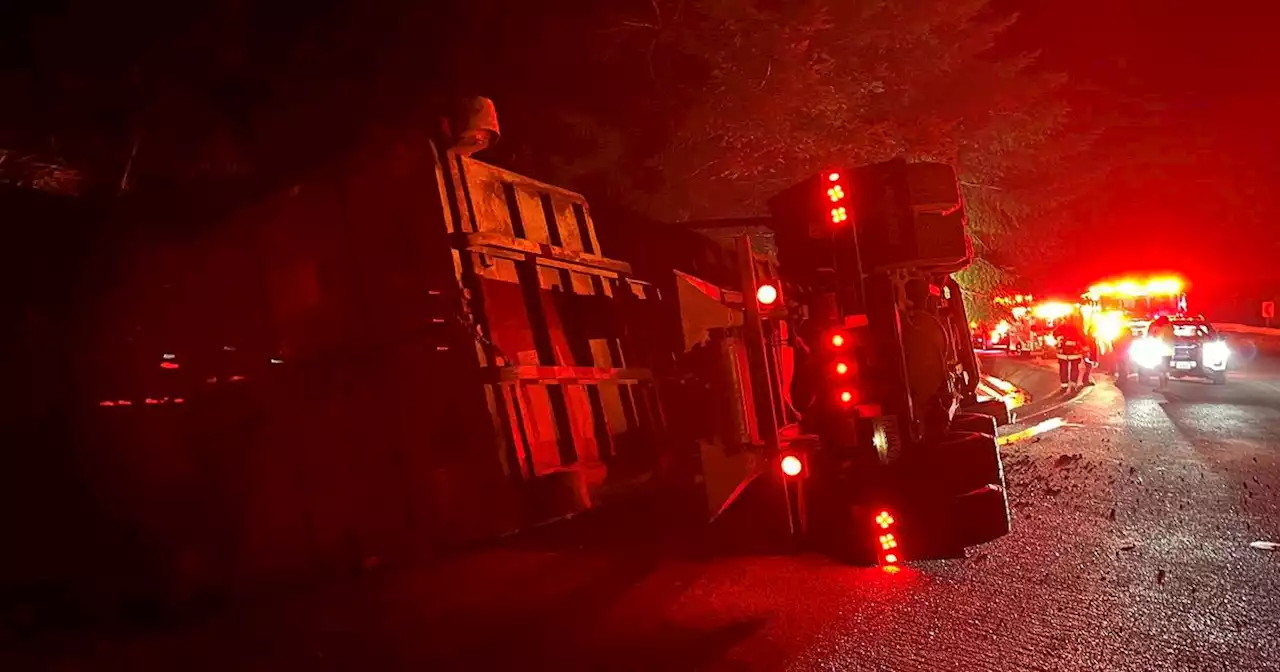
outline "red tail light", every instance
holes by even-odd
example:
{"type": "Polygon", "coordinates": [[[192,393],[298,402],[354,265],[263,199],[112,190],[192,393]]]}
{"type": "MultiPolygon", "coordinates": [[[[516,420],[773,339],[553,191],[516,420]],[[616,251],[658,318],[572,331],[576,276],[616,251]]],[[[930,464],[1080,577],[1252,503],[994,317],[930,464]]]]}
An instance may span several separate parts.
{"type": "Polygon", "coordinates": [[[846,390],[841,392],[839,395],[840,402],[844,404],[848,404],[852,403],[854,399],[854,394],[850,391],[846,390]]]}
{"type": "Polygon", "coordinates": [[[828,177],[829,181],[834,182],[838,181],[840,178],[840,174],[836,172],[831,172],[828,177]]]}
{"type": "Polygon", "coordinates": [[[784,474],[791,477],[798,476],[803,470],[803,463],[799,458],[793,455],[788,455],[783,457],[780,463],[780,467],[784,474]]]}
{"type": "Polygon", "coordinates": [[[844,375],[848,373],[849,367],[846,363],[842,362],[838,362],[835,367],[835,370],[838,375],[844,375]]]}
{"type": "Polygon", "coordinates": [[[838,348],[843,347],[846,341],[845,337],[839,333],[834,333],[830,338],[830,342],[832,346],[838,348]]]}

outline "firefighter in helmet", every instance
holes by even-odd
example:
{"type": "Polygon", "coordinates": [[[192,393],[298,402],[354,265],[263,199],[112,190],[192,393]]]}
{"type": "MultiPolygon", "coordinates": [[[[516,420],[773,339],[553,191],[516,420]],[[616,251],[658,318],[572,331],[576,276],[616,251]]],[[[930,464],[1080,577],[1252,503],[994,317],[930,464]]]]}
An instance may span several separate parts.
{"type": "Polygon", "coordinates": [[[1060,388],[1064,390],[1070,389],[1075,390],[1079,383],[1080,369],[1088,350],[1086,341],[1087,337],[1083,328],[1082,319],[1078,314],[1073,314],[1060,322],[1054,329],[1054,336],[1057,346],[1057,357],[1059,366],[1060,382],[1060,388]]]}

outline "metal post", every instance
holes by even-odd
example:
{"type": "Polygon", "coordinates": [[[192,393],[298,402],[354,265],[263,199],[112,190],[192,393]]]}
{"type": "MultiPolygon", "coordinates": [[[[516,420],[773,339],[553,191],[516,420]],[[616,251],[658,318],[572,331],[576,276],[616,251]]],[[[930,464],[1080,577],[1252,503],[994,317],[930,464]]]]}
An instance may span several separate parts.
{"type": "Polygon", "coordinates": [[[774,394],[768,369],[768,360],[761,316],[756,298],[756,281],[751,236],[743,235],[738,238],[736,243],[741,276],[742,293],[745,312],[744,331],[751,382],[761,437],[770,456],[776,455],[779,448],[778,423],[774,408],[774,394]]]}

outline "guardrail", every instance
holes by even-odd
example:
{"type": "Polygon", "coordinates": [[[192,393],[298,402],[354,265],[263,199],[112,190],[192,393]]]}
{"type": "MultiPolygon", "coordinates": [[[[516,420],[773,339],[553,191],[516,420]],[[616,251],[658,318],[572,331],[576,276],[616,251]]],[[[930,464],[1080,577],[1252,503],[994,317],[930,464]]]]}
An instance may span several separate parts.
{"type": "Polygon", "coordinates": [[[1266,336],[1280,337],[1280,328],[1262,327],[1241,324],[1229,323],[1215,323],[1214,326],[1218,331],[1229,334],[1233,333],[1266,336]]]}
{"type": "Polygon", "coordinates": [[[1280,356],[1280,328],[1271,328],[1240,324],[1228,323],[1214,323],[1215,328],[1221,333],[1225,334],[1233,349],[1241,355],[1244,360],[1251,360],[1260,355],[1272,358],[1280,356]]]}

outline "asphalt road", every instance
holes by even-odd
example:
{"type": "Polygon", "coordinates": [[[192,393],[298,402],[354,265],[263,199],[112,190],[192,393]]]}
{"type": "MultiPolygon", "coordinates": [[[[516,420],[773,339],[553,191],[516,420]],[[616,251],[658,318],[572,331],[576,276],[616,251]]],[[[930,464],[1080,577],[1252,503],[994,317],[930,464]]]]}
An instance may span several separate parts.
{"type": "Polygon", "coordinates": [[[152,631],[62,636],[29,645],[13,669],[370,670],[624,669],[629,670],[1280,670],[1280,553],[1252,548],[1254,540],[1280,541],[1280,364],[1255,362],[1232,374],[1227,386],[1174,381],[1166,391],[1101,382],[1072,400],[1051,394],[1035,400],[1038,413],[1007,431],[1058,426],[1004,447],[1016,531],[958,561],[923,564],[895,574],[846,566],[812,555],[727,555],[710,552],[697,529],[641,509],[572,523],[427,567],[380,570],[320,589],[282,595],[206,619],[152,631]]]}

